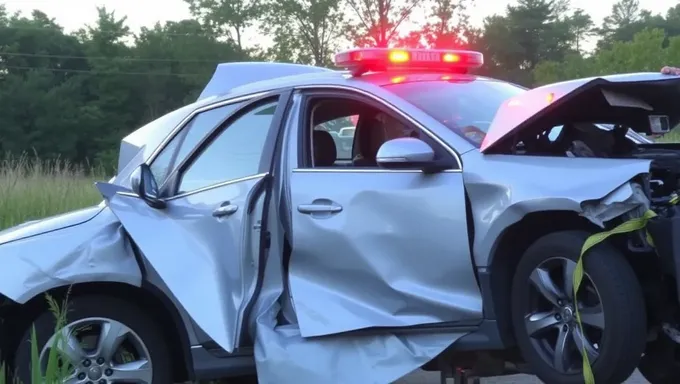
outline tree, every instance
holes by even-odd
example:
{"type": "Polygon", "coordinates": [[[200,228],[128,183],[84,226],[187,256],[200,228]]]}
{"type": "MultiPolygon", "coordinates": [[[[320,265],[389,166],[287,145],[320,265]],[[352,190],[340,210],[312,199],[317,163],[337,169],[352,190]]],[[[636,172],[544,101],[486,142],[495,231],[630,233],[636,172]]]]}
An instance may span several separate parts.
{"type": "Polygon", "coordinates": [[[41,11],[34,11],[29,19],[17,14],[8,16],[2,7],[0,14],[0,104],[0,149],[6,153],[20,154],[27,151],[33,151],[47,158],[62,156],[68,159],[83,160],[82,143],[88,139],[82,133],[83,128],[88,122],[87,115],[83,113],[88,98],[81,93],[83,79],[82,72],[87,69],[87,61],[81,58],[85,55],[76,37],[64,35],[62,28],[41,11]]]}
{"type": "Polygon", "coordinates": [[[559,0],[519,0],[516,6],[508,6],[506,15],[497,15],[489,17],[485,20],[483,37],[484,43],[484,52],[488,63],[486,67],[490,74],[520,83],[528,85],[532,83],[531,72],[536,65],[543,61],[559,61],[571,52],[571,43],[574,39],[573,30],[570,26],[569,21],[565,16],[567,3],[559,0]]]}
{"type": "Polygon", "coordinates": [[[163,26],[159,23],[152,28],[142,28],[141,32],[135,39],[134,55],[136,59],[135,73],[149,73],[149,76],[138,76],[137,85],[145,107],[142,115],[145,121],[149,121],[187,103],[195,101],[201,89],[206,83],[218,64],[222,62],[239,61],[247,59],[231,41],[221,42],[212,34],[207,33],[205,27],[195,20],[184,20],[177,22],[166,22],[163,26]]]}
{"type": "Polygon", "coordinates": [[[253,26],[254,22],[262,15],[262,5],[261,0],[184,0],[189,4],[190,8],[191,14],[205,25],[207,29],[216,33],[226,36],[233,41],[242,52],[245,49],[243,39],[244,34],[247,29],[253,26]]]}
{"type": "Polygon", "coordinates": [[[344,20],[344,15],[341,8],[341,0],[271,0],[266,3],[267,15],[267,22],[262,25],[263,32],[274,36],[274,45],[269,51],[271,57],[278,61],[282,60],[313,64],[319,66],[327,66],[331,64],[330,58],[339,38],[343,33],[342,27],[344,20]]]}
{"type": "Polygon", "coordinates": [[[624,26],[632,24],[639,19],[641,8],[640,10],[639,0],[620,0],[612,5],[611,11],[610,15],[604,18],[602,29],[604,33],[611,33],[624,26]]]}
{"type": "Polygon", "coordinates": [[[469,27],[469,16],[466,11],[468,7],[474,5],[472,0],[434,0],[430,15],[430,20],[423,29],[423,36],[428,47],[440,49],[453,48],[458,48],[466,43],[464,33],[469,27]]]}
{"type": "Polygon", "coordinates": [[[573,48],[577,53],[582,54],[582,43],[593,34],[594,24],[590,15],[589,15],[582,9],[576,9],[572,15],[567,19],[567,23],[571,29],[570,33],[573,39],[572,44],[573,44],[573,48]]]}
{"type": "Polygon", "coordinates": [[[355,19],[348,23],[346,31],[348,35],[358,47],[388,47],[398,39],[400,27],[413,13],[418,7],[423,5],[424,0],[345,0],[355,19]]]}
{"type": "Polygon", "coordinates": [[[646,28],[658,28],[665,29],[667,26],[666,20],[660,15],[652,15],[649,11],[640,8],[639,0],[620,0],[612,5],[610,14],[603,20],[603,24],[597,31],[602,37],[598,43],[598,49],[609,49],[616,41],[632,41],[634,36],[646,28]]]}
{"type": "Polygon", "coordinates": [[[626,41],[614,42],[611,47],[599,50],[593,57],[584,58],[579,55],[570,56],[561,62],[551,61],[542,62],[535,68],[534,73],[537,85],[574,78],[620,73],[647,71],[656,72],[664,65],[670,62],[680,62],[680,37],[673,37],[666,43],[667,37],[662,29],[645,29],[635,35],[632,41],[626,41]]]}

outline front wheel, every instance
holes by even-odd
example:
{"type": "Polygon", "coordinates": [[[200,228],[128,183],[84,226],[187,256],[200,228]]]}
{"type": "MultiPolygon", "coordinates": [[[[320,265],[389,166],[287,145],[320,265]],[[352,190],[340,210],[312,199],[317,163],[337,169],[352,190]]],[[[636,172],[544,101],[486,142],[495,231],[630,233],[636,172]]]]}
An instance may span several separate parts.
{"type": "Polygon", "coordinates": [[[512,296],[512,316],[514,332],[520,351],[534,373],[544,382],[554,384],[570,384],[583,383],[583,353],[587,354],[597,383],[622,383],[633,373],[645,348],[646,330],[646,318],[645,303],[641,288],[634,272],[622,254],[607,244],[601,244],[593,248],[585,255],[584,266],[585,275],[577,296],[573,295],[572,275],[582,246],[590,234],[579,231],[564,231],[546,235],[530,246],[521,259],[513,279],[512,296]],[[579,309],[583,331],[576,323],[575,308],[579,309]]]}
{"type": "MultiPolygon", "coordinates": [[[[39,365],[42,375],[54,376],[46,371],[49,357],[54,347],[58,353],[63,373],[57,377],[45,377],[56,381],[49,382],[107,384],[120,383],[165,384],[172,383],[172,365],[168,351],[168,345],[154,320],[142,309],[131,303],[115,298],[104,296],[81,296],[72,298],[68,305],[66,325],[60,333],[61,337],[57,338],[55,334],[55,316],[50,311],[46,311],[37,318],[34,325],[39,355],[39,365]]],[[[16,351],[15,360],[15,369],[21,383],[31,383],[31,332],[33,328],[29,327],[16,351]]]]}

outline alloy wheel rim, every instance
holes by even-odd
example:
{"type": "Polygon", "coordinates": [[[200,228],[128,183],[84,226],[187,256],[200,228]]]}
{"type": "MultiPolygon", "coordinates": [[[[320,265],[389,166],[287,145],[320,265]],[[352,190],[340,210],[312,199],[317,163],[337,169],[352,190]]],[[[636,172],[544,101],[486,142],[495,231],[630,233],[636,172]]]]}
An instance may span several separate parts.
{"type": "Polygon", "coordinates": [[[546,260],[533,270],[529,278],[530,292],[530,308],[524,319],[525,326],[532,344],[542,358],[559,373],[576,373],[582,371],[583,350],[587,354],[590,364],[594,363],[600,355],[599,346],[604,335],[605,321],[603,308],[599,293],[590,276],[585,275],[577,296],[573,296],[573,273],[576,267],[576,262],[566,258],[557,257],[546,260]],[[579,328],[576,318],[576,307],[579,312],[583,329],[579,328]]]}
{"type": "Polygon", "coordinates": [[[132,330],[121,322],[106,318],[91,317],[70,323],[61,330],[61,336],[58,340],[56,335],[52,336],[40,353],[40,361],[43,374],[46,369],[50,350],[56,347],[60,360],[60,364],[67,364],[69,373],[62,383],[67,384],[120,384],[124,383],[147,384],[152,384],[152,363],[148,349],[140,337],[132,330]]]}

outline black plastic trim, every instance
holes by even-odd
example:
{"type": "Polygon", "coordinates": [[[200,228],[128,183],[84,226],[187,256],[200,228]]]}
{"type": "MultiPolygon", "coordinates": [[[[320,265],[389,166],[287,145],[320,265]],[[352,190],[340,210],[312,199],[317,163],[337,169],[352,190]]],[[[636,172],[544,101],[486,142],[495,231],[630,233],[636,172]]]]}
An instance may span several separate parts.
{"type": "Polygon", "coordinates": [[[496,320],[496,315],[494,305],[494,300],[492,292],[491,271],[487,268],[477,268],[476,273],[477,278],[480,288],[480,294],[481,292],[483,310],[484,318],[488,320],[496,320]]]}
{"type": "Polygon", "coordinates": [[[675,277],[676,283],[676,292],[680,298],[680,267],[680,206],[674,206],[650,221],[647,225],[647,230],[652,238],[657,253],[659,257],[664,271],[667,271],[675,277]]]}
{"type": "Polygon", "coordinates": [[[457,332],[472,332],[477,330],[481,322],[480,320],[464,320],[466,321],[444,322],[401,327],[372,327],[341,333],[337,335],[361,335],[392,334],[411,334],[457,332]]]}
{"type": "Polygon", "coordinates": [[[485,320],[480,324],[476,330],[462,337],[455,342],[451,348],[454,351],[471,351],[494,350],[502,350],[506,348],[505,344],[504,344],[497,324],[495,320],[485,320]]]}
{"type": "Polygon", "coordinates": [[[252,375],[256,374],[255,360],[252,354],[246,355],[234,355],[227,357],[218,357],[202,347],[196,347],[191,349],[192,360],[194,368],[195,380],[215,380],[225,378],[252,375]]]}

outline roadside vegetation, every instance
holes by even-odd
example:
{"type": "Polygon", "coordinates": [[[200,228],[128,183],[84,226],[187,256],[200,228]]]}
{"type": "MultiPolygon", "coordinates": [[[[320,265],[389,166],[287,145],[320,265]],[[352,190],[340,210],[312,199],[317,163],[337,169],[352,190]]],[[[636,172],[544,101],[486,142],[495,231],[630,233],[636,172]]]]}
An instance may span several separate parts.
{"type": "MultiPolygon", "coordinates": [[[[60,384],[69,376],[71,367],[65,363],[59,354],[57,348],[50,348],[46,357],[47,363],[43,372],[41,368],[40,349],[38,349],[37,337],[35,331],[33,327],[31,334],[31,365],[30,369],[31,383],[23,383],[16,378],[9,382],[9,372],[4,362],[0,366],[0,384],[60,384]]],[[[55,316],[55,337],[52,345],[58,345],[62,342],[65,335],[60,331],[65,327],[66,321],[68,294],[62,304],[49,295],[45,295],[50,312],[55,316]]]]}
{"type": "Polygon", "coordinates": [[[0,230],[28,221],[47,217],[96,204],[102,200],[101,196],[93,185],[95,181],[104,181],[108,179],[101,168],[88,165],[76,165],[67,161],[57,160],[44,161],[33,155],[26,155],[18,157],[5,156],[0,162],[0,230]]]}

